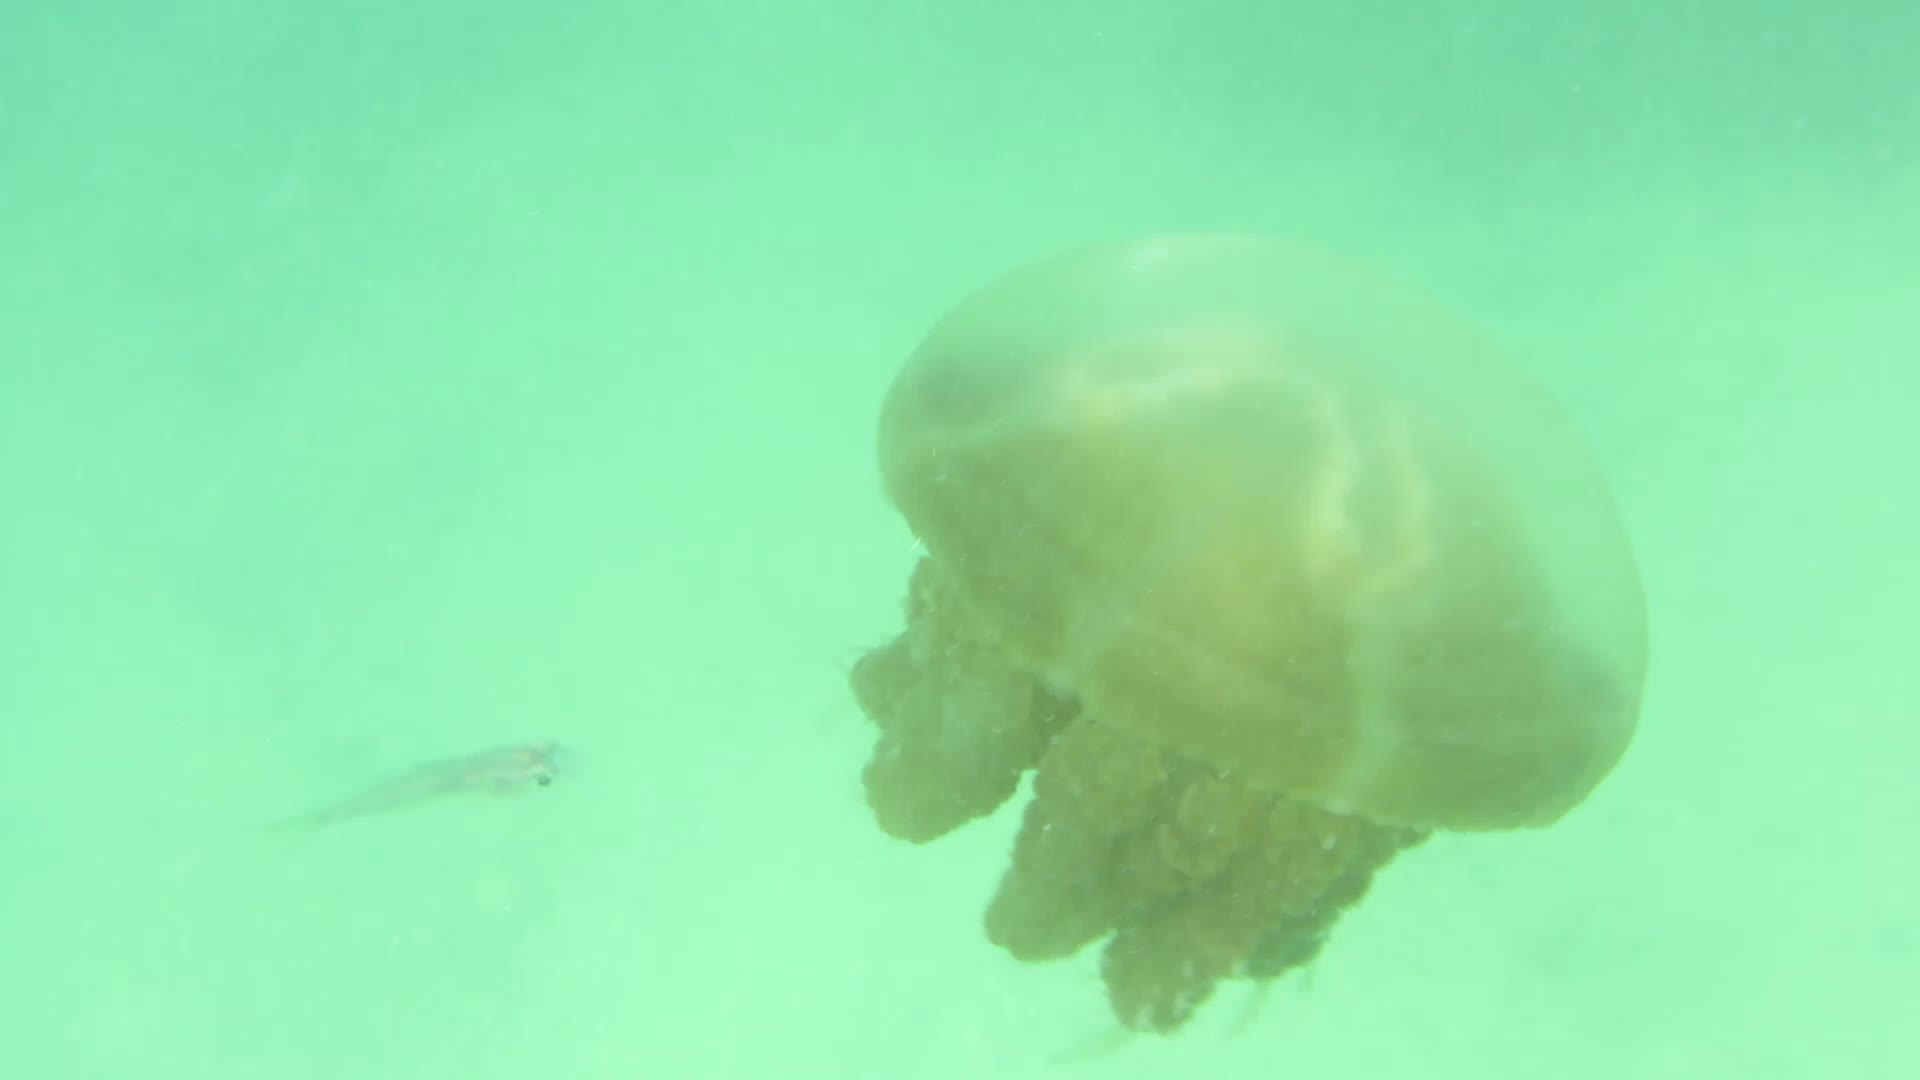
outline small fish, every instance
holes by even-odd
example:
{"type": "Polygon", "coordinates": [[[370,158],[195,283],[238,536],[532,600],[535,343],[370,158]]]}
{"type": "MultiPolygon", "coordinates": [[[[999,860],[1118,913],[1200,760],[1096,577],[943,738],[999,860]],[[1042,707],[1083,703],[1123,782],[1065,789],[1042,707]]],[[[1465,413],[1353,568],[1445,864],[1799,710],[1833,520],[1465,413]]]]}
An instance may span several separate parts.
{"type": "Polygon", "coordinates": [[[472,754],[428,762],[340,801],[280,822],[281,826],[312,829],[459,794],[507,795],[538,787],[547,787],[571,768],[570,754],[552,741],[492,748],[472,754]]]}

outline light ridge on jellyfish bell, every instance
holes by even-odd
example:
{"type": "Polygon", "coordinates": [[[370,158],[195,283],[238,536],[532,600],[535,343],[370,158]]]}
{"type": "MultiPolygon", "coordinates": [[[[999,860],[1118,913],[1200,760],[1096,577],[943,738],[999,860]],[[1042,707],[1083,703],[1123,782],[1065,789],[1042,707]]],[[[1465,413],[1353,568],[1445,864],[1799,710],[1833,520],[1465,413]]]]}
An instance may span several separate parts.
{"type": "Polygon", "coordinates": [[[880,734],[863,776],[869,805],[887,833],[922,844],[997,809],[1032,772],[1034,794],[985,922],[989,939],[1023,961],[1057,960],[1104,941],[1101,973],[1117,1020],[1131,1031],[1176,1032],[1224,979],[1271,980],[1311,960],[1383,865],[1436,830],[1485,831],[1549,825],[1584,799],[1621,758],[1636,724],[1646,662],[1645,613],[1637,567],[1608,489],[1561,413],[1487,342],[1432,302],[1341,262],[1272,237],[1158,236],[1065,254],[1015,271],[966,298],[937,323],[895,377],[879,421],[879,455],[885,493],[925,548],[908,581],[904,631],[854,664],[853,691],[880,734]]]}

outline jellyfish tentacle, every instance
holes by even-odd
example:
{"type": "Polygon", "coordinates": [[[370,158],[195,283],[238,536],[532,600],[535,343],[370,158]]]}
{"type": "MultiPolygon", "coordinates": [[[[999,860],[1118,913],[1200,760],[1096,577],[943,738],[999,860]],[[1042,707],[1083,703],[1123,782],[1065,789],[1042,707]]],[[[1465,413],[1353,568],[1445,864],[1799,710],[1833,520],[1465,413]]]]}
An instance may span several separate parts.
{"type": "Polygon", "coordinates": [[[1057,720],[1055,707],[1031,677],[1002,652],[968,635],[943,604],[937,571],[924,559],[910,589],[907,631],[857,660],[851,678],[857,700],[881,733],[863,776],[869,803],[885,832],[917,843],[933,840],[969,821],[990,814],[1014,794],[1024,773],[1037,761],[1057,720]]]}
{"type": "Polygon", "coordinates": [[[1023,960],[1043,960],[1067,956],[1111,931],[1126,908],[1125,889],[1116,888],[1115,857],[1134,835],[1151,828],[1167,784],[1162,751],[1144,740],[1082,716],[1069,723],[1054,739],[1036,767],[1033,798],[1016,840],[1012,863],[986,914],[989,939],[1023,960]]]}

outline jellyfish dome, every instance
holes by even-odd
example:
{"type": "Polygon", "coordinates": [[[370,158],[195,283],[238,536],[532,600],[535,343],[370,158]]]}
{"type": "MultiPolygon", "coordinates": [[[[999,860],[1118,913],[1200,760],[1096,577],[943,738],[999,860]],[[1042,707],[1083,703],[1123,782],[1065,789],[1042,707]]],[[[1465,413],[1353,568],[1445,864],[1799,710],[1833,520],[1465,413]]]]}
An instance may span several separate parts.
{"type": "Polygon", "coordinates": [[[1031,772],[1033,796],[985,925],[990,939],[1024,961],[1059,959],[1104,939],[1102,972],[1116,1017],[1135,1031],[1177,1031],[1224,978],[1272,979],[1310,958],[1384,864],[1435,830],[1486,831],[1550,825],[1588,796],[1622,757],[1636,725],[1646,662],[1646,621],[1637,567],[1609,490],[1563,414],[1488,342],[1427,298],[1331,257],[1269,236],[1157,236],[1067,254],[1016,270],[964,299],[933,327],[896,376],[879,419],[879,461],[886,494],[925,549],[908,583],[904,631],[855,663],[852,687],[880,735],[863,777],[870,807],[887,833],[924,843],[997,809],[1031,772]]]}

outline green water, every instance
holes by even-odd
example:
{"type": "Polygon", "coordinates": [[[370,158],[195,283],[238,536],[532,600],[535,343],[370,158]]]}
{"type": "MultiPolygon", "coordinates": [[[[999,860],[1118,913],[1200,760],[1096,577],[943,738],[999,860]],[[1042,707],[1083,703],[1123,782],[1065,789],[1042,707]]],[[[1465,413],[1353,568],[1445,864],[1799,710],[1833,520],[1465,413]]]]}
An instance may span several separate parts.
{"type": "Polygon", "coordinates": [[[1908,1077],[1920,1074],[1916,997],[1913,613],[1920,604],[1914,361],[1920,354],[1920,22],[1905,4],[1144,3],[615,5],[10,3],[0,8],[0,938],[0,1076],[25,1078],[990,1077],[1075,1073],[1117,1077],[1908,1077]],[[926,324],[970,286],[1031,255],[1117,235],[1198,227],[1305,235],[1416,277],[1511,344],[1569,408],[1614,484],[1638,545],[1653,612],[1654,666],[1640,737],[1617,773],[1562,825],[1525,836],[1440,837],[1394,864],[1302,982],[1282,982],[1237,1034],[1248,991],[1231,986],[1180,1039],[1110,1045],[1094,957],[1021,967],[984,942],[979,923],[1018,821],[1014,810],[922,849],[881,836],[860,797],[871,732],[843,693],[846,663],[894,631],[913,540],[880,499],[871,447],[880,395],[926,324]],[[579,769],[523,798],[438,803],[306,837],[265,827],[419,761],[549,736],[576,750],[579,769]]]}

